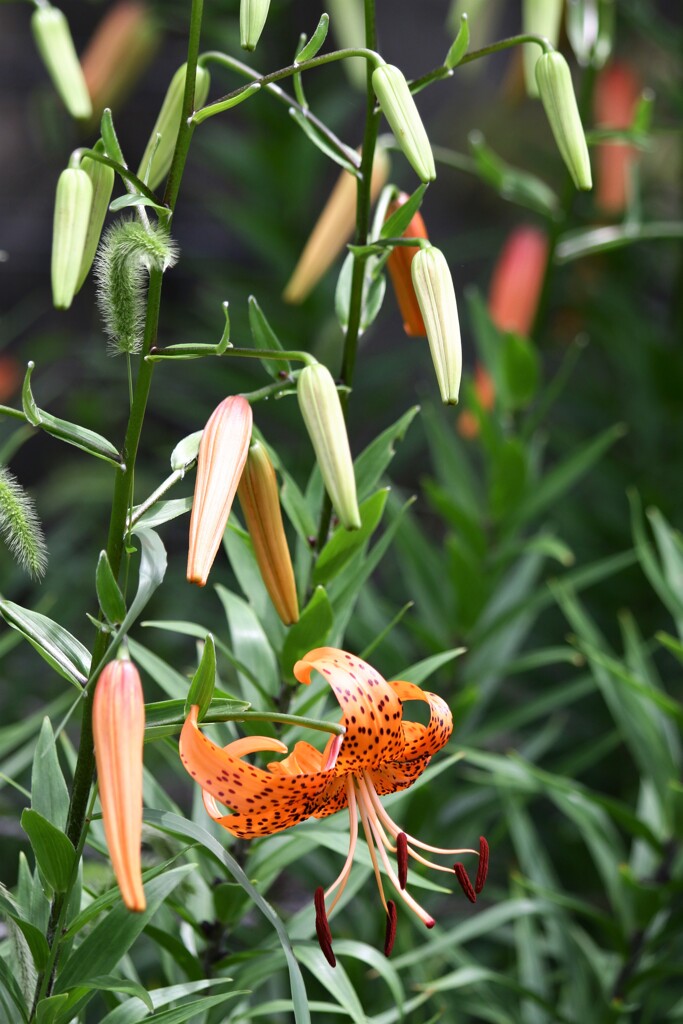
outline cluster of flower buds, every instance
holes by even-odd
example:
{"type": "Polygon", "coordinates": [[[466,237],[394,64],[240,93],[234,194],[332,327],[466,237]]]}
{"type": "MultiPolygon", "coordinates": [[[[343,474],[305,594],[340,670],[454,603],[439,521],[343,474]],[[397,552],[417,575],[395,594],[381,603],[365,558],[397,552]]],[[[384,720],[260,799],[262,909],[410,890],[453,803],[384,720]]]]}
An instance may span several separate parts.
{"type": "Polygon", "coordinates": [[[590,190],[592,186],[591,168],[587,145],[573,87],[570,69],[564,57],[556,51],[545,52],[536,62],[535,71],[539,94],[559,151],[577,189],[590,190]]]}
{"type": "Polygon", "coordinates": [[[187,571],[187,580],[201,586],[205,585],[226,528],[235,495],[238,495],[264,584],[282,621],[288,626],[299,619],[299,611],[292,563],[283,525],[275,472],[265,447],[258,442],[251,443],[253,419],[250,404],[241,396],[230,396],[222,401],[209,418],[201,437],[191,518],[187,571]]]}
{"type": "MultiPolygon", "coordinates": [[[[155,190],[166,176],[170,168],[180,126],[187,70],[187,65],[183,64],[175,73],[169,86],[160,111],[152,131],[137,172],[139,177],[146,181],[150,189],[155,190]]],[[[195,110],[203,105],[207,97],[210,85],[210,76],[208,70],[201,65],[197,65],[194,96],[195,110]]]]}
{"type": "Polygon", "coordinates": [[[372,85],[382,110],[404,154],[422,182],[426,183],[435,179],[436,174],[433,155],[428,137],[403,72],[397,66],[381,63],[374,69],[372,76],[372,85]]]}
{"type": "MultiPolygon", "coordinates": [[[[387,266],[402,317],[404,330],[408,336],[426,337],[426,329],[412,282],[411,267],[414,256],[418,253],[420,247],[400,245],[394,247],[387,261],[387,266]]],[[[417,210],[404,233],[405,238],[428,238],[426,227],[421,214],[417,210]]],[[[409,198],[406,192],[401,194],[389,204],[387,211],[387,219],[401,207],[409,198]]]]}
{"type": "Polygon", "coordinates": [[[31,21],[33,33],[38,50],[56,89],[71,116],[77,119],[89,119],[92,113],[91,101],[87,85],[75,49],[68,23],[62,11],[46,3],[41,3],[33,13],[31,21]]]}
{"type": "Polygon", "coordinates": [[[240,0],[240,45],[249,52],[254,50],[264,28],[270,5],[270,0],[240,0]]]}
{"type": "Polygon", "coordinates": [[[143,751],[145,721],[144,698],[138,671],[131,661],[120,659],[109,662],[102,671],[97,681],[93,703],[92,719],[99,792],[105,834],[114,872],[124,903],[129,910],[140,912],[145,910],[146,903],[141,874],[143,751]]]}

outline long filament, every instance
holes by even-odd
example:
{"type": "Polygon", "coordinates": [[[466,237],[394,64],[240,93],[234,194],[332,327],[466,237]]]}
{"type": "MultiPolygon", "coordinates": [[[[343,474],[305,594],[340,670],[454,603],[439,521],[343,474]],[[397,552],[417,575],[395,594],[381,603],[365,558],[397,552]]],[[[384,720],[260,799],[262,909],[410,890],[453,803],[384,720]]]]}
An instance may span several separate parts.
{"type": "Polygon", "coordinates": [[[347,790],[350,827],[350,837],[348,853],[340,874],[327,890],[325,894],[325,900],[338,888],[337,894],[328,909],[328,913],[332,912],[343,892],[350,874],[358,836],[358,815],[356,797],[352,781],[349,777],[347,781],[347,790]]]}

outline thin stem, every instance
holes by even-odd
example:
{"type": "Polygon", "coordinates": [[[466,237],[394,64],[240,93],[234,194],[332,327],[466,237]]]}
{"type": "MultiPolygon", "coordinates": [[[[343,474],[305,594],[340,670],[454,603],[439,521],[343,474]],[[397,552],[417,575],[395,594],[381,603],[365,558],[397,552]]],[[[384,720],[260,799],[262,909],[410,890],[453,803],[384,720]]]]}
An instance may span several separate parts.
{"type": "MultiPolygon", "coordinates": [[[[543,53],[552,52],[553,47],[545,37],[533,34],[519,34],[496,42],[465,55],[458,63],[458,67],[509,48],[526,43],[534,43],[540,46],[543,53]]],[[[418,79],[413,80],[410,84],[410,92],[417,93],[432,82],[452,77],[456,69],[451,69],[442,64],[418,79]]]]}
{"type": "Polygon", "coordinates": [[[143,183],[141,179],[124,164],[116,160],[112,159],[105,154],[95,149],[83,149],[79,151],[81,158],[86,157],[110,167],[128,184],[132,186],[134,191],[140,193],[157,205],[161,205],[158,197],[143,183]]]}

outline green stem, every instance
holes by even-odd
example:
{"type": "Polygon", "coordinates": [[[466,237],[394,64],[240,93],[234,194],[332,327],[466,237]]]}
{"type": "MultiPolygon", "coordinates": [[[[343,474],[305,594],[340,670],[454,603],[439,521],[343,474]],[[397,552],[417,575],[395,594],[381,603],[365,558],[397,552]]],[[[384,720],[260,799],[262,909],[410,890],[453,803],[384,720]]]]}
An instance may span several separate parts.
{"type": "Polygon", "coordinates": [[[237,347],[229,345],[219,352],[217,346],[198,344],[180,344],[162,348],[154,346],[146,357],[147,361],[157,361],[163,359],[200,357],[207,355],[235,356],[240,357],[266,359],[283,362],[296,361],[311,365],[317,361],[310,353],[302,351],[237,347]]]}
{"type": "MultiPolygon", "coordinates": [[[[533,34],[519,34],[496,42],[465,55],[458,63],[458,67],[509,48],[526,43],[534,43],[540,46],[544,54],[554,49],[546,38],[533,34]]],[[[456,69],[452,69],[442,64],[423,76],[410,82],[410,91],[415,94],[433,82],[447,78],[452,77],[456,69]]]]}
{"type": "Polygon", "coordinates": [[[156,205],[160,205],[160,200],[142,181],[138,176],[131,171],[122,163],[110,158],[106,154],[94,149],[82,149],[78,151],[81,159],[85,157],[103,164],[112,168],[123,179],[129,184],[133,186],[133,190],[143,195],[156,205]]]}

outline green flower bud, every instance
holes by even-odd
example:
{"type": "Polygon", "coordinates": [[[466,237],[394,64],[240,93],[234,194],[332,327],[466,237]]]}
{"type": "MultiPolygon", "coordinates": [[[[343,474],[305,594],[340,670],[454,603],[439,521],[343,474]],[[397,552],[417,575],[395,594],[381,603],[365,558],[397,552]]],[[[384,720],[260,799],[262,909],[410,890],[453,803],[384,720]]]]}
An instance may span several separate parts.
{"type": "MultiPolygon", "coordinates": [[[[147,182],[150,189],[155,190],[167,175],[170,168],[180,126],[187,67],[185,63],[175,73],[169,86],[160,111],[138,169],[137,176],[143,179],[150,170],[147,182]]],[[[208,94],[210,82],[209,71],[198,65],[196,71],[194,106],[196,110],[203,105],[208,94]]]]}
{"type": "Polygon", "coordinates": [[[591,168],[586,140],[578,109],[569,67],[564,57],[560,53],[553,51],[542,55],[536,62],[536,78],[541,99],[558,148],[576,187],[583,190],[589,190],[592,186],[591,168]]]}
{"type": "Polygon", "coordinates": [[[53,301],[56,308],[67,309],[71,305],[81,270],[91,209],[93,192],[91,180],[85,170],[69,168],[61,173],[58,181],[55,204],[51,269],[53,301]]]}
{"type": "MultiPolygon", "coordinates": [[[[560,26],[564,0],[523,0],[522,19],[522,29],[525,34],[540,36],[548,40],[552,47],[556,47],[559,39],[560,26]]],[[[523,58],[525,82],[527,94],[538,99],[539,93],[535,75],[536,62],[540,51],[537,43],[528,43],[523,46],[523,58]]]]}
{"type": "Polygon", "coordinates": [[[361,523],[357,499],[354,471],[344,418],[336,386],[330,372],[323,364],[316,364],[305,366],[298,378],[297,395],[302,416],[313,446],[327,492],[334,508],[343,526],[347,529],[358,529],[361,523]]]}
{"type": "Polygon", "coordinates": [[[429,182],[435,179],[436,173],[432,151],[428,137],[406,80],[401,70],[393,65],[381,64],[372,73],[372,84],[382,109],[402,151],[422,181],[429,182]]]}
{"type": "Polygon", "coordinates": [[[88,176],[92,185],[92,200],[81,264],[76,286],[76,293],[80,290],[90,270],[99,244],[103,225],[109,205],[113,188],[115,175],[113,169],[99,161],[84,157],[81,164],[81,168],[88,176]]]}
{"type": "Polygon", "coordinates": [[[250,51],[254,50],[262,33],[269,10],[270,0],[240,0],[240,41],[242,48],[250,51]]]}
{"type": "Polygon", "coordinates": [[[414,257],[411,266],[412,281],[424,322],[442,401],[446,404],[457,405],[462,371],[462,355],[459,322],[453,282],[447,262],[442,252],[434,247],[422,248],[414,257]]]}
{"type": "Polygon", "coordinates": [[[41,6],[33,12],[31,23],[34,36],[40,55],[61,98],[70,114],[75,118],[86,119],[92,115],[92,108],[90,96],[74,45],[67,20],[61,10],[50,6],[41,6]]]}

